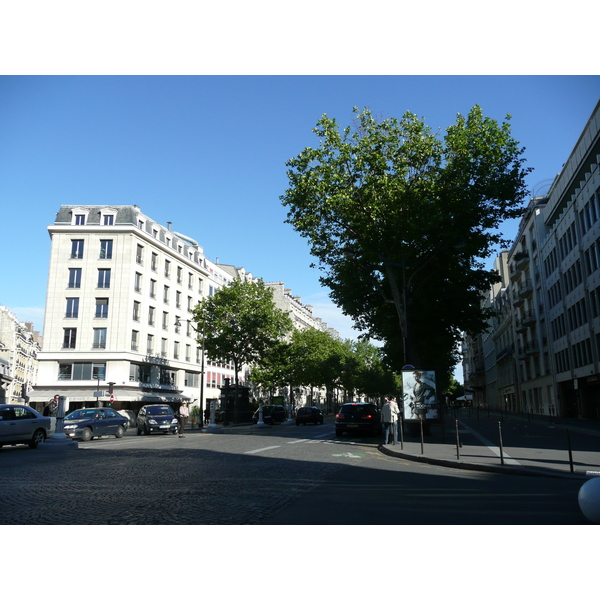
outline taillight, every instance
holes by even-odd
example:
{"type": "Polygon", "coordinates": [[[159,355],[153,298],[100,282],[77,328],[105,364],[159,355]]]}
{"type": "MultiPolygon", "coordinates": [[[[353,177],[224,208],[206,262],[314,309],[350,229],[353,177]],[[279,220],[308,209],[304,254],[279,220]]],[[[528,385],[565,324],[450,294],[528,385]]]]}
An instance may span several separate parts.
{"type": "Polygon", "coordinates": [[[372,417],[373,416],[369,414],[367,415],[363,415],[362,414],[361,419],[371,419],[372,417]]]}
{"type": "Polygon", "coordinates": [[[336,419],[343,419],[345,418],[343,414],[342,416],[341,412],[340,414],[336,414],[336,419]]]}

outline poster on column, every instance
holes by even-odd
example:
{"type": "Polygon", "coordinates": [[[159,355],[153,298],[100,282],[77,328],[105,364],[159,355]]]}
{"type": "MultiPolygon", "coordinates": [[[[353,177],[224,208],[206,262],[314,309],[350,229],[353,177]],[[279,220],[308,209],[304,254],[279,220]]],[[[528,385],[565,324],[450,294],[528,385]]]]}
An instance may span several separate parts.
{"type": "Polygon", "coordinates": [[[436,388],[435,372],[414,369],[402,371],[403,391],[403,401],[404,419],[408,421],[421,419],[432,420],[438,419],[439,415],[436,388]]]}

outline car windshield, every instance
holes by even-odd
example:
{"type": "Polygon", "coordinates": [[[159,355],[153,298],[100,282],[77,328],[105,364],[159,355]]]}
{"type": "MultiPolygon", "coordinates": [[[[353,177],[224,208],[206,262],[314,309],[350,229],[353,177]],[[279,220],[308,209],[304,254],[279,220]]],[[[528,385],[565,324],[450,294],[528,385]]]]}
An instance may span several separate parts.
{"type": "Polygon", "coordinates": [[[96,409],[81,409],[73,412],[66,416],[64,420],[88,419],[93,419],[97,411],[96,409]]]}
{"type": "Polygon", "coordinates": [[[146,411],[148,415],[149,414],[157,416],[169,416],[173,414],[173,410],[169,407],[161,406],[157,406],[155,407],[148,407],[146,411]]]}

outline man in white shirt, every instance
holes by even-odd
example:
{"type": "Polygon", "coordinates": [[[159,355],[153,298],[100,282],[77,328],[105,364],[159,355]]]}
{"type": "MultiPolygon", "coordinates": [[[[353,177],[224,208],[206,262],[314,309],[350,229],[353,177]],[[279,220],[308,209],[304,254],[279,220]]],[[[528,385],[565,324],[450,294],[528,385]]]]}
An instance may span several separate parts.
{"type": "Polygon", "coordinates": [[[381,414],[384,433],[384,445],[388,443],[390,426],[392,427],[393,435],[393,444],[397,444],[398,438],[398,430],[397,425],[399,417],[399,409],[396,400],[393,396],[389,396],[386,403],[382,408],[381,414]]]}

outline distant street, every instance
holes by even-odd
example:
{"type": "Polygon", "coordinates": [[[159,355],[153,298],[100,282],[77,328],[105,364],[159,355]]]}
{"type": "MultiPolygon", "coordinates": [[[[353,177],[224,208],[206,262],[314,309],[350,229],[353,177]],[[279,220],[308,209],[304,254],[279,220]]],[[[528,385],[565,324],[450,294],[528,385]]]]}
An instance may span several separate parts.
{"type": "Polygon", "coordinates": [[[582,481],[473,472],[405,461],[384,455],[377,450],[378,438],[336,438],[331,420],[320,426],[277,425],[264,430],[247,426],[227,428],[223,434],[206,434],[190,429],[183,440],[174,435],[138,436],[130,430],[123,439],[106,438],[80,444],[77,451],[30,450],[25,447],[7,447],[0,449],[0,524],[287,524],[588,524],[578,507],[577,496],[582,481]]]}

